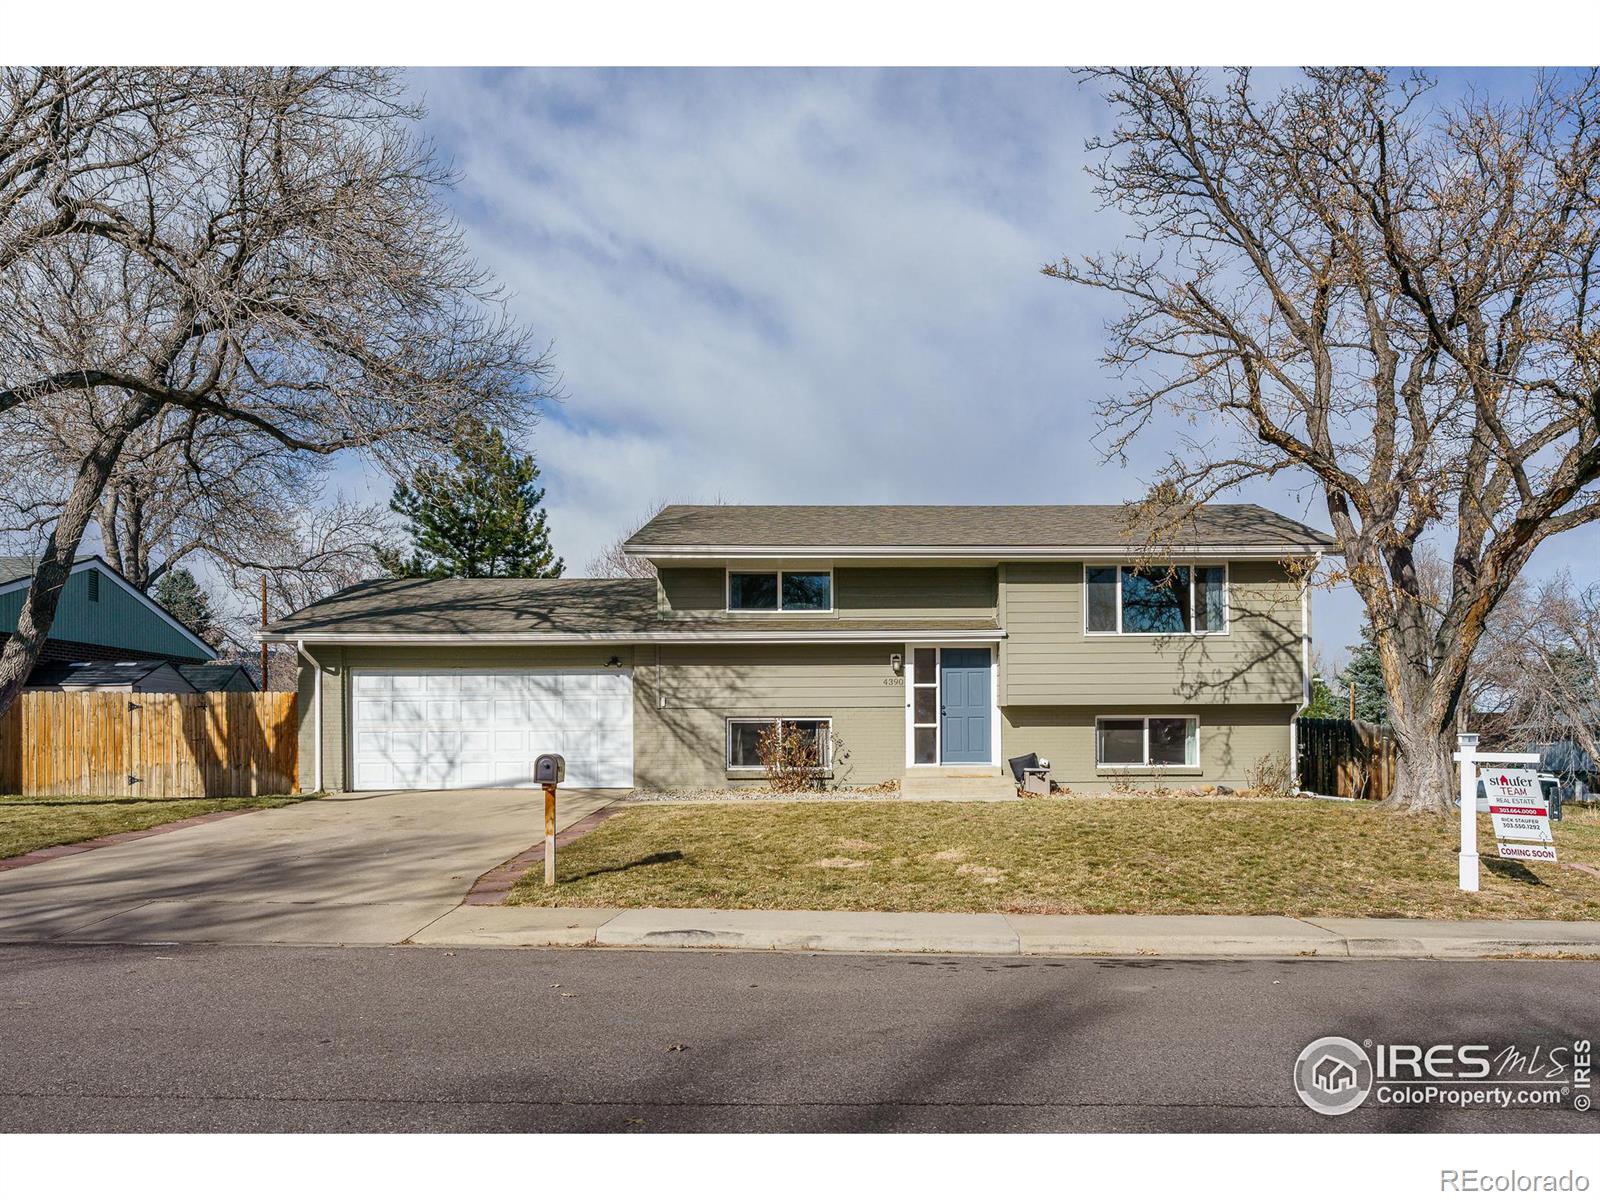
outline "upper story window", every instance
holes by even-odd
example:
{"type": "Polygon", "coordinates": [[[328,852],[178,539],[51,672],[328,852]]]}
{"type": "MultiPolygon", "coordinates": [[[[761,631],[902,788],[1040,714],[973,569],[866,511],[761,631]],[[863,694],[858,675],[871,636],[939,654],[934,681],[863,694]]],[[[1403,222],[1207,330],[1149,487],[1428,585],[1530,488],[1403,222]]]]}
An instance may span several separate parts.
{"type": "Polygon", "coordinates": [[[1228,628],[1227,567],[1222,564],[1168,564],[1137,567],[1085,565],[1085,632],[1089,634],[1163,635],[1226,633],[1228,628]]]}
{"type": "Polygon", "coordinates": [[[729,571],[727,579],[727,606],[729,611],[748,612],[830,612],[833,608],[831,571],[729,571]]]}

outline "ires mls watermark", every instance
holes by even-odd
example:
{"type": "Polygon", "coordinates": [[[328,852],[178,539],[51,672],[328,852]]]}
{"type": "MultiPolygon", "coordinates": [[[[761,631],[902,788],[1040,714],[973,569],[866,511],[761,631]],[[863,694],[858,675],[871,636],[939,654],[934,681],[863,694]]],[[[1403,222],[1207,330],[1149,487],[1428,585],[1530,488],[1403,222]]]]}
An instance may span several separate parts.
{"type": "Polygon", "coordinates": [[[1579,1112],[1590,1112],[1593,1096],[1593,1055],[1589,1039],[1549,1045],[1431,1044],[1357,1042],[1339,1035],[1315,1039],[1297,1056],[1293,1074],[1295,1090],[1307,1107],[1325,1116],[1346,1115],[1367,1102],[1404,1107],[1437,1106],[1460,1108],[1570,1108],[1579,1112]]]}

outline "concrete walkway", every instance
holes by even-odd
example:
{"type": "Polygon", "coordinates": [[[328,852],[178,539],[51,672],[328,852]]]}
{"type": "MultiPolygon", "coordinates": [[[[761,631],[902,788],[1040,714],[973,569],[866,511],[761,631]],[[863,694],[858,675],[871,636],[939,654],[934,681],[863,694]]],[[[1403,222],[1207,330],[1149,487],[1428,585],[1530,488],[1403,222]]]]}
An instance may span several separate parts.
{"type": "MultiPolygon", "coordinates": [[[[543,838],[543,796],[538,790],[481,790],[444,792],[370,793],[307,801],[280,809],[254,812],[0,873],[0,942],[33,941],[391,944],[403,941],[457,906],[478,877],[543,838]]],[[[573,789],[559,793],[558,828],[564,828],[617,798],[622,792],[573,789]]]]}
{"type": "Polygon", "coordinates": [[[463,946],[583,946],[858,952],[1134,957],[1494,958],[1512,956],[1600,956],[1600,922],[1514,921],[1446,921],[1225,916],[1085,916],[664,909],[574,909],[523,907],[462,907],[450,912],[410,938],[416,944],[463,946]]]}

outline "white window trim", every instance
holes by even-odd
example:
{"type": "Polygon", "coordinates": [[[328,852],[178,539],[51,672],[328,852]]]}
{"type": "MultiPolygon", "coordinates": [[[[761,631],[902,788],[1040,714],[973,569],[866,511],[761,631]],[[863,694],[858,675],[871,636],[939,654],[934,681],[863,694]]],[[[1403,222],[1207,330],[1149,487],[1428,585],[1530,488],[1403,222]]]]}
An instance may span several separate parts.
{"type": "Polygon", "coordinates": [[[768,616],[780,614],[803,616],[827,616],[836,613],[835,579],[832,564],[825,566],[725,566],[724,593],[725,613],[737,616],[768,616]],[[826,574],[829,579],[829,607],[825,609],[803,608],[786,608],[783,604],[782,576],[787,573],[800,574],[826,574]],[[731,576],[735,573],[746,575],[776,575],[777,593],[777,607],[770,609],[734,609],[731,604],[731,576]]]}
{"type": "Polygon", "coordinates": [[[1196,570],[1205,567],[1221,567],[1224,573],[1223,586],[1223,628],[1215,631],[1190,630],[1171,632],[1126,632],[1122,630],[1122,573],[1138,564],[1103,561],[1087,561],[1082,564],[1080,588],[1083,636],[1098,638],[1171,638],[1194,637],[1204,638],[1227,636],[1231,631],[1231,567],[1228,561],[1204,560],[1172,560],[1157,565],[1188,568],[1190,572],[1189,597],[1190,620],[1192,626],[1196,593],[1196,570]],[[1118,571],[1115,591],[1116,629],[1112,631],[1096,631],[1088,629],[1088,574],[1091,569],[1112,569],[1118,571]]]}
{"type": "Polygon", "coordinates": [[[904,644],[902,658],[902,677],[905,696],[905,763],[907,770],[929,771],[1000,765],[1002,753],[999,696],[999,647],[979,647],[927,642],[909,643],[904,644]],[[942,650],[947,649],[964,649],[987,648],[990,652],[990,715],[991,757],[987,763],[947,763],[943,761],[942,712],[942,650]],[[936,717],[932,726],[935,730],[935,760],[930,763],[915,762],[914,691],[915,687],[914,654],[917,649],[932,649],[935,653],[934,681],[936,717]]]}
{"type": "Polygon", "coordinates": [[[1200,747],[1200,724],[1197,714],[1167,713],[1113,713],[1095,715],[1092,733],[1096,771],[1190,771],[1203,770],[1200,747]],[[1149,722],[1156,719],[1193,721],[1195,729],[1195,761],[1181,764],[1152,764],[1149,760],[1149,722]],[[1120,721],[1143,721],[1143,762],[1138,764],[1116,763],[1104,763],[1099,760],[1100,749],[1098,731],[1099,724],[1103,721],[1120,721]]]}
{"type": "Polygon", "coordinates": [[[732,728],[737,723],[776,723],[781,726],[785,722],[815,722],[826,726],[828,737],[822,742],[823,760],[817,769],[822,774],[831,772],[832,717],[826,716],[789,715],[783,717],[763,715],[739,715],[725,717],[725,750],[724,759],[725,773],[733,775],[754,775],[763,773],[765,768],[761,766],[733,766],[732,761],[732,728]]]}

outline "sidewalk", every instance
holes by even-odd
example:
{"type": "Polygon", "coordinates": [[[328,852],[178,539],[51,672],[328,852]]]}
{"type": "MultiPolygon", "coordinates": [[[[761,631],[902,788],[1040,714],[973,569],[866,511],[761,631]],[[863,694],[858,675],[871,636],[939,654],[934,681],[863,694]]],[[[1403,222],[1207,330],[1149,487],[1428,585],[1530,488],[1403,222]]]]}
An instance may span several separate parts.
{"type": "Polygon", "coordinates": [[[1294,918],[1267,916],[1081,916],[678,909],[575,909],[463,905],[409,937],[410,944],[487,947],[582,946],[900,953],[1084,956],[1107,957],[1162,956],[1178,957],[1477,958],[1580,956],[1600,959],[1600,922],[1518,921],[1444,921],[1385,919],[1294,918]]]}

